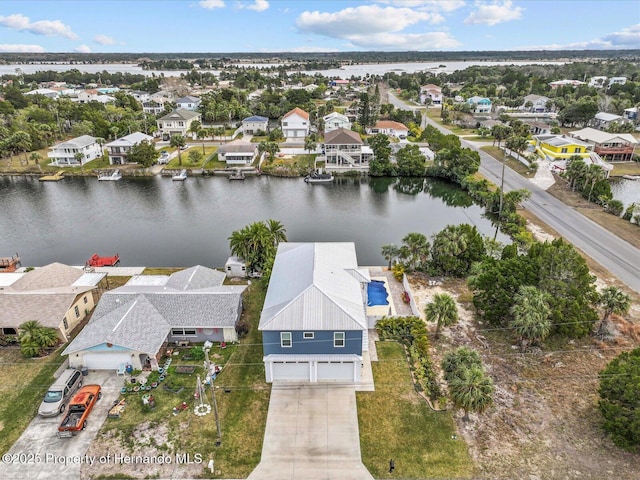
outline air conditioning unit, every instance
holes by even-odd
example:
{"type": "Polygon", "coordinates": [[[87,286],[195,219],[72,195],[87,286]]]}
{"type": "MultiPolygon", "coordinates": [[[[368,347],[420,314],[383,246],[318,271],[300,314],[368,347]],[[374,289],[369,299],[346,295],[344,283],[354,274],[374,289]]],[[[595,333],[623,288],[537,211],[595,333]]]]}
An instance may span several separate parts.
{"type": "Polygon", "coordinates": [[[179,347],[188,347],[190,342],[188,340],[184,340],[182,341],[176,341],[176,345],[179,347]]]}

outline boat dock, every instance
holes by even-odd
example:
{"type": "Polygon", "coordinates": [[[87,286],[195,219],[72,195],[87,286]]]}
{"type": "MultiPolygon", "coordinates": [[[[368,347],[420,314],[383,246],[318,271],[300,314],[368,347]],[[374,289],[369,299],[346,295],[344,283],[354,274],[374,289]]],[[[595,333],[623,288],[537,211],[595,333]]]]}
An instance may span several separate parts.
{"type": "Polygon", "coordinates": [[[51,181],[55,182],[59,181],[63,179],[63,172],[56,172],[55,174],[49,175],[44,175],[39,177],[39,181],[51,181]]]}
{"type": "Polygon", "coordinates": [[[5,273],[14,272],[21,266],[21,261],[19,256],[16,252],[16,254],[10,257],[0,257],[0,273],[3,272],[5,273]]]}

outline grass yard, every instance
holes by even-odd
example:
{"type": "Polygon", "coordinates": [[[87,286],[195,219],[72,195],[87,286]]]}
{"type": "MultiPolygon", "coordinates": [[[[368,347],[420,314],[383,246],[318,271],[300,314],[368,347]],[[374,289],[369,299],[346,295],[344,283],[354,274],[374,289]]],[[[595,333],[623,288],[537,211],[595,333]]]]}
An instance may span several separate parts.
{"type": "Polygon", "coordinates": [[[474,467],[465,442],[458,434],[450,412],[433,412],[414,390],[402,346],[395,342],[377,342],[379,362],[372,362],[376,392],[357,392],[358,414],[363,463],[376,479],[390,477],[412,479],[443,478],[472,478],[474,467]],[[392,476],[388,472],[390,459],[394,459],[395,471],[392,476]]]}
{"type": "Polygon", "coordinates": [[[485,146],[480,148],[482,150],[501,162],[506,161],[506,166],[517,172],[517,173],[526,178],[533,178],[535,175],[535,170],[529,168],[519,161],[514,159],[510,156],[506,156],[503,150],[496,146],[485,146]]]}
{"type": "Polygon", "coordinates": [[[20,353],[19,348],[7,347],[0,347],[0,363],[2,367],[0,371],[0,454],[6,453],[36,415],[39,406],[48,388],[54,381],[53,375],[62,362],[61,353],[63,349],[62,347],[48,357],[36,359],[25,359],[20,353]]]}
{"type": "Polygon", "coordinates": [[[614,167],[611,173],[611,176],[634,175],[640,175],[640,162],[626,162],[624,163],[612,163],[613,167],[614,167]]]}

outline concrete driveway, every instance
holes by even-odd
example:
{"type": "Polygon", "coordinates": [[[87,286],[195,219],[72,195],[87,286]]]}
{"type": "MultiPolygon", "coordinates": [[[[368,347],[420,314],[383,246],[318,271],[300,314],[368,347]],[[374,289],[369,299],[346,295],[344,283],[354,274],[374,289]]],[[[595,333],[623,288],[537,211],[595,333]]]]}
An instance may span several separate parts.
{"type": "Polygon", "coordinates": [[[115,372],[98,371],[89,373],[83,380],[83,385],[99,383],[102,387],[102,398],[97,402],[89,416],[86,430],[71,438],[58,438],[56,434],[58,426],[62,420],[62,415],[50,418],[36,416],[2,460],[2,467],[0,467],[0,478],[33,480],[40,479],[80,479],[81,462],[100,461],[85,456],[88,448],[107,417],[108,410],[119,395],[122,377],[117,377],[115,372]]]}
{"type": "Polygon", "coordinates": [[[247,480],[364,480],[374,479],[361,462],[361,457],[355,393],[355,387],[325,384],[274,384],[272,389],[262,453],[261,462],[247,480]]]}

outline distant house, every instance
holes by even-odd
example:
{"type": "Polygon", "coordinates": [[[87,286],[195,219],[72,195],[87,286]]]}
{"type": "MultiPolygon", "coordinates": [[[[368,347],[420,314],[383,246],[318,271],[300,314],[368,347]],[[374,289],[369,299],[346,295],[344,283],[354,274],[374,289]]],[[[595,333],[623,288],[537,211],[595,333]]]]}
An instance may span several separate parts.
{"type": "Polygon", "coordinates": [[[252,135],[259,131],[266,132],[268,128],[269,119],[266,117],[254,115],[246,118],[242,120],[242,128],[243,134],[247,135],[252,135]]]}
{"type": "Polygon", "coordinates": [[[338,112],[331,112],[323,117],[324,127],[324,132],[325,134],[339,128],[343,128],[349,130],[351,129],[351,123],[348,117],[338,112]]]}
{"type": "Polygon", "coordinates": [[[368,335],[366,314],[367,296],[367,285],[370,281],[369,272],[358,267],[354,243],[284,243],[279,244],[258,328],[262,333],[266,382],[342,382],[355,383],[361,380],[362,352],[368,350],[368,335]]]}
{"type": "Polygon", "coordinates": [[[163,113],[165,108],[165,104],[168,100],[161,98],[156,99],[150,99],[146,101],[142,102],[142,108],[144,113],[153,115],[157,115],[163,113]]]}
{"type": "Polygon", "coordinates": [[[557,89],[558,87],[565,86],[571,86],[575,88],[575,87],[586,84],[584,82],[577,80],[568,79],[564,79],[562,80],[554,81],[547,84],[553,89],[557,89]]]}
{"type": "Polygon", "coordinates": [[[379,120],[373,127],[369,127],[366,131],[368,135],[383,134],[401,139],[406,139],[408,135],[408,127],[405,125],[399,122],[388,120],[379,120]]]}
{"type": "Polygon", "coordinates": [[[94,273],[86,273],[81,269],[58,263],[53,263],[23,274],[10,274],[20,276],[12,285],[0,287],[0,333],[7,335],[16,335],[22,323],[33,320],[38,321],[42,326],[54,328],[61,341],[67,341],[71,332],[95,307],[93,291],[106,274],[94,273]]]}
{"type": "Polygon", "coordinates": [[[632,107],[624,110],[623,115],[623,117],[627,119],[628,120],[636,120],[638,117],[638,107],[632,107]]]}
{"type": "Polygon", "coordinates": [[[589,157],[589,154],[593,149],[592,145],[577,139],[563,135],[538,135],[533,137],[534,146],[536,153],[543,158],[551,161],[564,160],[568,159],[573,156],[579,156],[584,159],[589,157]]]}
{"type": "Polygon", "coordinates": [[[608,87],[610,87],[613,85],[625,85],[627,78],[623,76],[619,76],[621,77],[612,77],[610,78],[608,83],[608,87]]]}
{"type": "Polygon", "coordinates": [[[524,101],[520,109],[530,112],[538,113],[542,113],[547,111],[547,103],[550,101],[549,97],[531,94],[524,97],[524,101]],[[527,104],[531,103],[531,105],[527,104]]]}
{"type": "Polygon", "coordinates": [[[324,151],[325,155],[325,168],[328,170],[368,170],[371,156],[365,155],[363,142],[358,133],[353,131],[342,128],[339,128],[330,132],[325,135],[324,151]]]}
{"type": "Polygon", "coordinates": [[[199,98],[191,96],[187,96],[178,99],[175,101],[177,109],[182,109],[192,111],[196,111],[202,101],[199,98]]]}
{"type": "Polygon", "coordinates": [[[606,82],[607,78],[606,76],[594,76],[590,78],[588,85],[590,87],[598,88],[602,88],[606,82]]]}
{"type": "Polygon", "coordinates": [[[523,122],[528,125],[530,129],[532,135],[547,135],[551,134],[551,129],[553,128],[549,124],[541,122],[527,122],[523,122]]]}
{"type": "Polygon", "coordinates": [[[598,129],[605,130],[609,129],[613,124],[618,123],[625,123],[628,121],[625,117],[618,115],[605,112],[598,112],[593,119],[589,121],[589,126],[593,127],[598,129]]]}
{"type": "Polygon", "coordinates": [[[255,159],[258,152],[258,148],[257,144],[248,142],[243,140],[236,140],[220,146],[217,151],[218,155],[218,160],[227,163],[227,165],[250,165],[255,159]]]}
{"type": "Polygon", "coordinates": [[[609,162],[614,162],[631,161],[633,158],[635,147],[638,143],[634,136],[630,134],[617,134],[609,133],[591,128],[585,128],[577,131],[569,132],[570,136],[588,143],[593,146],[593,151],[597,153],[600,157],[609,162]]]}
{"type": "Polygon", "coordinates": [[[135,132],[131,134],[115,140],[105,145],[107,149],[109,158],[109,163],[112,165],[121,165],[127,163],[127,157],[132,147],[143,141],[152,142],[154,137],[139,132],[135,132]]]}
{"type": "Polygon", "coordinates": [[[138,90],[133,90],[128,92],[128,94],[132,96],[135,99],[142,104],[150,100],[151,96],[149,92],[138,90]]]}
{"type": "Polygon", "coordinates": [[[50,147],[50,152],[47,153],[48,158],[52,159],[51,164],[60,167],[83,165],[97,158],[101,158],[103,154],[102,147],[96,142],[96,138],[88,135],[84,135],[79,137],[66,141],[50,147]],[[75,156],[79,154],[83,155],[79,161],[75,156]]]}
{"type": "Polygon", "coordinates": [[[60,92],[56,90],[47,88],[39,88],[25,93],[24,95],[41,95],[48,98],[56,99],[60,96],[60,92]]]}
{"type": "Polygon", "coordinates": [[[170,275],[135,275],[124,286],[104,292],[91,320],[62,353],[68,355],[70,367],[104,370],[117,370],[121,364],[128,364],[138,371],[144,368],[157,370],[166,345],[185,345],[207,341],[228,343],[237,341],[236,324],[242,312],[242,293],[247,286],[223,286],[225,274],[202,266],[196,266],[170,275]]]}
{"type": "Polygon", "coordinates": [[[289,139],[293,138],[303,140],[309,133],[310,129],[309,114],[300,108],[296,107],[284,115],[282,119],[281,129],[285,138],[289,139]]]}
{"type": "Polygon", "coordinates": [[[441,105],[443,98],[442,91],[441,87],[434,84],[428,84],[420,87],[420,103],[424,104],[427,103],[427,100],[430,100],[432,105],[441,105]]]}
{"type": "Polygon", "coordinates": [[[193,121],[201,121],[201,113],[183,109],[177,109],[158,119],[157,122],[158,132],[164,140],[169,140],[171,136],[179,134],[178,135],[186,136],[193,121]]]}
{"type": "Polygon", "coordinates": [[[490,99],[485,97],[473,96],[466,101],[471,107],[473,113],[490,113],[492,109],[492,103],[490,99]]]}

